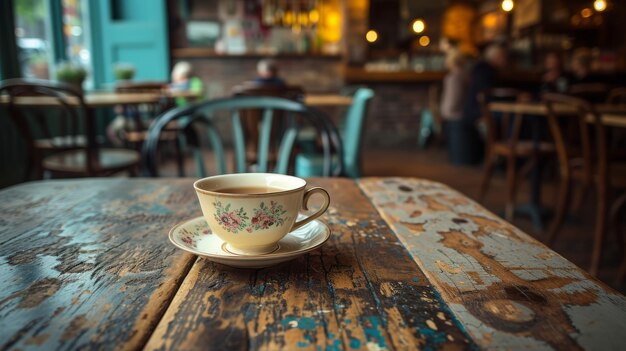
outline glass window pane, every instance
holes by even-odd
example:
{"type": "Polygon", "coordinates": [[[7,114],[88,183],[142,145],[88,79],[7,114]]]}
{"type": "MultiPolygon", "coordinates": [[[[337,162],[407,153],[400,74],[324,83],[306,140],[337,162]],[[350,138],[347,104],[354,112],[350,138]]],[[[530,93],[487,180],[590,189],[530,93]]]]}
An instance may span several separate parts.
{"type": "Polygon", "coordinates": [[[49,79],[50,75],[52,58],[49,28],[47,15],[46,0],[14,0],[15,22],[15,31],[16,39],[19,51],[19,60],[23,76],[28,77],[44,79],[49,79]]]}
{"type": "Polygon", "coordinates": [[[66,51],[67,57],[69,61],[79,64],[86,68],[90,67],[91,61],[87,40],[86,25],[83,19],[86,18],[84,8],[84,1],[80,0],[62,0],[63,14],[63,30],[65,39],[66,51]]]}

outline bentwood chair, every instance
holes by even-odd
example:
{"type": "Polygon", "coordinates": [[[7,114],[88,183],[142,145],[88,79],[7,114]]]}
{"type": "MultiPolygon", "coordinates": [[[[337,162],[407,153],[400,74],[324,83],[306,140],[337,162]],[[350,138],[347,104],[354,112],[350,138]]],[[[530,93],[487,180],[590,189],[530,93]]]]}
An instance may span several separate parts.
{"type": "Polygon", "coordinates": [[[134,150],[102,148],[97,144],[94,118],[86,106],[82,93],[70,85],[42,80],[24,79],[11,79],[0,82],[0,96],[5,99],[10,118],[17,128],[25,141],[30,160],[25,175],[26,181],[34,167],[37,179],[43,178],[45,171],[54,176],[72,177],[81,176],[108,176],[125,170],[134,176],[140,160],[140,154],[134,150]],[[84,124],[84,133],[80,128],[84,124]]]}
{"type": "MultiPolygon", "coordinates": [[[[621,189],[626,189],[626,165],[616,162],[610,162],[610,156],[607,146],[607,132],[601,116],[590,102],[583,99],[561,94],[549,93],[542,96],[548,111],[547,116],[550,130],[556,146],[560,175],[558,202],[555,217],[547,238],[547,244],[552,245],[556,239],[570,204],[570,192],[574,184],[584,187],[595,185],[596,193],[596,205],[594,239],[590,270],[591,274],[596,275],[599,268],[604,238],[607,227],[607,211],[609,191],[614,188],[621,189]],[[565,138],[567,124],[559,119],[571,122],[576,125],[579,135],[577,144],[565,138]],[[575,113],[560,113],[557,106],[568,106],[570,111],[574,109],[575,113]]],[[[618,236],[618,241],[622,243],[622,238],[618,236]]]]}
{"type": "Polygon", "coordinates": [[[171,110],[158,117],[150,128],[143,149],[144,170],[147,175],[158,176],[157,154],[159,137],[168,123],[183,119],[189,120],[185,130],[189,145],[192,149],[196,163],[197,177],[207,176],[202,150],[202,144],[209,144],[215,157],[215,167],[217,175],[232,172],[240,173],[249,171],[246,154],[246,141],[242,111],[253,110],[261,111],[261,119],[258,125],[258,151],[255,171],[259,172],[290,173],[292,152],[299,129],[308,125],[314,127],[318,133],[322,142],[324,158],[323,176],[337,176],[341,174],[343,166],[342,158],[343,152],[341,140],[335,127],[324,114],[301,103],[284,98],[268,97],[235,97],[207,101],[171,110]],[[230,171],[226,166],[226,133],[218,132],[218,125],[222,131],[226,124],[232,130],[232,144],[235,157],[235,165],[230,171]],[[278,133],[272,133],[272,124],[275,119],[281,119],[286,129],[278,133]],[[276,145],[277,155],[275,166],[270,168],[269,152],[272,145],[276,145]],[[332,157],[338,158],[339,162],[331,164],[332,157]],[[202,131],[206,132],[206,137],[202,137],[202,131]]]}
{"type": "Polygon", "coordinates": [[[523,96],[523,92],[517,89],[509,88],[496,88],[479,94],[479,100],[482,114],[486,129],[486,153],[484,170],[479,194],[479,198],[482,202],[488,190],[490,181],[496,166],[497,159],[501,157],[506,158],[506,194],[505,217],[509,221],[513,220],[518,181],[517,159],[523,158],[530,161],[529,165],[537,165],[540,157],[554,153],[554,144],[546,142],[522,139],[523,116],[519,114],[511,116],[506,113],[499,117],[490,111],[488,103],[492,101],[520,101],[523,96]]]}
{"type": "MultiPolygon", "coordinates": [[[[369,102],[374,96],[373,90],[366,88],[358,88],[354,94],[352,103],[346,112],[342,128],[340,128],[344,149],[344,175],[353,178],[357,178],[361,177],[362,169],[362,154],[361,150],[362,146],[362,139],[369,102]]],[[[304,177],[318,176],[322,174],[323,155],[316,153],[301,153],[296,156],[296,175],[304,177]]]]}
{"type": "MultiPolygon", "coordinates": [[[[303,89],[299,86],[281,85],[264,84],[253,82],[246,82],[233,88],[232,93],[233,96],[264,96],[284,98],[296,101],[302,101],[304,93],[303,89]]],[[[257,160],[259,140],[258,128],[262,115],[260,110],[247,110],[241,111],[244,130],[244,135],[246,142],[246,161],[248,166],[256,164],[257,160]]],[[[272,124],[272,134],[277,134],[281,132],[283,128],[281,124],[283,118],[277,117],[272,124]]],[[[271,166],[275,164],[277,156],[275,145],[270,145],[268,160],[271,166]]]]}

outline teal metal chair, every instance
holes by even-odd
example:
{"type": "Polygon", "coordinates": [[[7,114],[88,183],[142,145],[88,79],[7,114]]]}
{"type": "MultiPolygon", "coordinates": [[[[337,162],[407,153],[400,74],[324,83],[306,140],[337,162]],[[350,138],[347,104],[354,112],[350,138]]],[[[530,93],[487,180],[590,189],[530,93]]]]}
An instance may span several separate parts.
{"type": "MultiPolygon", "coordinates": [[[[363,127],[367,113],[368,103],[374,95],[373,89],[365,88],[360,88],[353,94],[353,101],[347,112],[343,124],[342,133],[342,137],[344,149],[344,158],[343,156],[344,170],[343,175],[353,178],[359,178],[361,175],[361,150],[363,127]]],[[[323,175],[323,166],[324,156],[318,153],[307,152],[296,155],[296,176],[307,177],[323,175]]],[[[339,161],[335,158],[332,163],[339,161]]]]}
{"type": "Polygon", "coordinates": [[[202,146],[206,139],[215,156],[216,174],[224,174],[229,172],[226,166],[225,144],[221,134],[216,126],[225,124],[220,119],[229,119],[232,130],[232,143],[235,159],[234,169],[230,172],[241,173],[251,171],[246,162],[246,146],[242,111],[254,109],[261,112],[261,120],[259,124],[258,155],[254,171],[287,174],[293,169],[292,154],[298,131],[302,126],[311,126],[316,129],[322,142],[323,155],[322,176],[337,176],[342,173],[343,162],[331,162],[332,158],[342,160],[343,150],[341,139],[337,130],[328,117],[319,111],[306,106],[302,103],[282,98],[263,96],[265,97],[238,97],[210,100],[171,110],[159,116],[150,127],[142,152],[143,175],[158,177],[158,141],[167,124],[173,121],[186,121],[181,127],[186,136],[188,148],[193,152],[198,177],[204,177],[208,175],[205,167],[202,146]],[[268,158],[271,143],[277,144],[278,154],[274,169],[270,169],[268,158]],[[272,135],[272,121],[277,118],[282,118],[283,130],[272,135]],[[206,131],[208,138],[202,138],[199,133],[206,131]]]}

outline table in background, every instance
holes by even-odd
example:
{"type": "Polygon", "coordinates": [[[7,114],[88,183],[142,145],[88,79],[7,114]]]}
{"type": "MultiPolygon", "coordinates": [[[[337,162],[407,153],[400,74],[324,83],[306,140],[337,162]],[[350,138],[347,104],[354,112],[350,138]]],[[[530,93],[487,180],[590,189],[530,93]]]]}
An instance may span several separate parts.
{"type": "Polygon", "coordinates": [[[325,247],[289,262],[261,270],[234,269],[180,251],[168,242],[167,233],[174,224],[201,214],[192,186],[193,179],[131,179],[117,178],[26,183],[0,191],[0,277],[4,285],[0,293],[0,349],[207,349],[386,349],[561,349],[618,350],[626,343],[626,298],[601,283],[565,259],[459,193],[440,183],[408,178],[366,178],[357,182],[347,179],[312,179],[309,183],[330,190],[332,205],[322,218],[330,227],[333,235],[325,247]]]}
{"type": "Polygon", "coordinates": [[[304,103],[307,105],[316,107],[327,106],[351,106],[353,99],[351,96],[347,96],[332,94],[306,94],[304,97],[304,103]]]}
{"type": "MultiPolygon", "coordinates": [[[[536,229],[540,231],[543,230],[543,222],[542,218],[547,211],[541,204],[541,172],[536,166],[531,175],[531,194],[529,203],[517,208],[521,212],[529,214],[536,229]]],[[[517,114],[527,116],[545,117],[548,113],[545,103],[539,102],[503,102],[500,101],[488,103],[488,107],[491,112],[517,114]]],[[[594,107],[601,116],[605,126],[622,127],[626,126],[626,105],[620,104],[594,104],[594,107]]],[[[570,113],[574,114],[578,112],[570,106],[557,104],[554,108],[558,114],[570,113]]],[[[541,133],[538,121],[532,120],[532,130],[533,138],[538,139],[541,133]]],[[[589,115],[589,123],[594,119],[589,115]]]]}

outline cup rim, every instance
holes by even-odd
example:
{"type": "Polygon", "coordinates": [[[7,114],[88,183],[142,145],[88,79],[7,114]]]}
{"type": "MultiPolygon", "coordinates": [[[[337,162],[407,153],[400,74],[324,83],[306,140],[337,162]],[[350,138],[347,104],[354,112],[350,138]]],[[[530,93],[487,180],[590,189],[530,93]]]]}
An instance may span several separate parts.
{"type": "Polygon", "coordinates": [[[229,174],[217,175],[203,178],[196,180],[193,185],[196,192],[208,195],[237,198],[253,198],[284,195],[295,193],[303,190],[308,185],[305,179],[293,176],[273,173],[233,173],[229,174]],[[297,188],[268,193],[248,194],[239,194],[219,192],[200,188],[198,184],[206,180],[240,176],[252,176],[250,175],[263,176],[277,176],[286,177],[302,181],[303,185],[297,188]]]}

